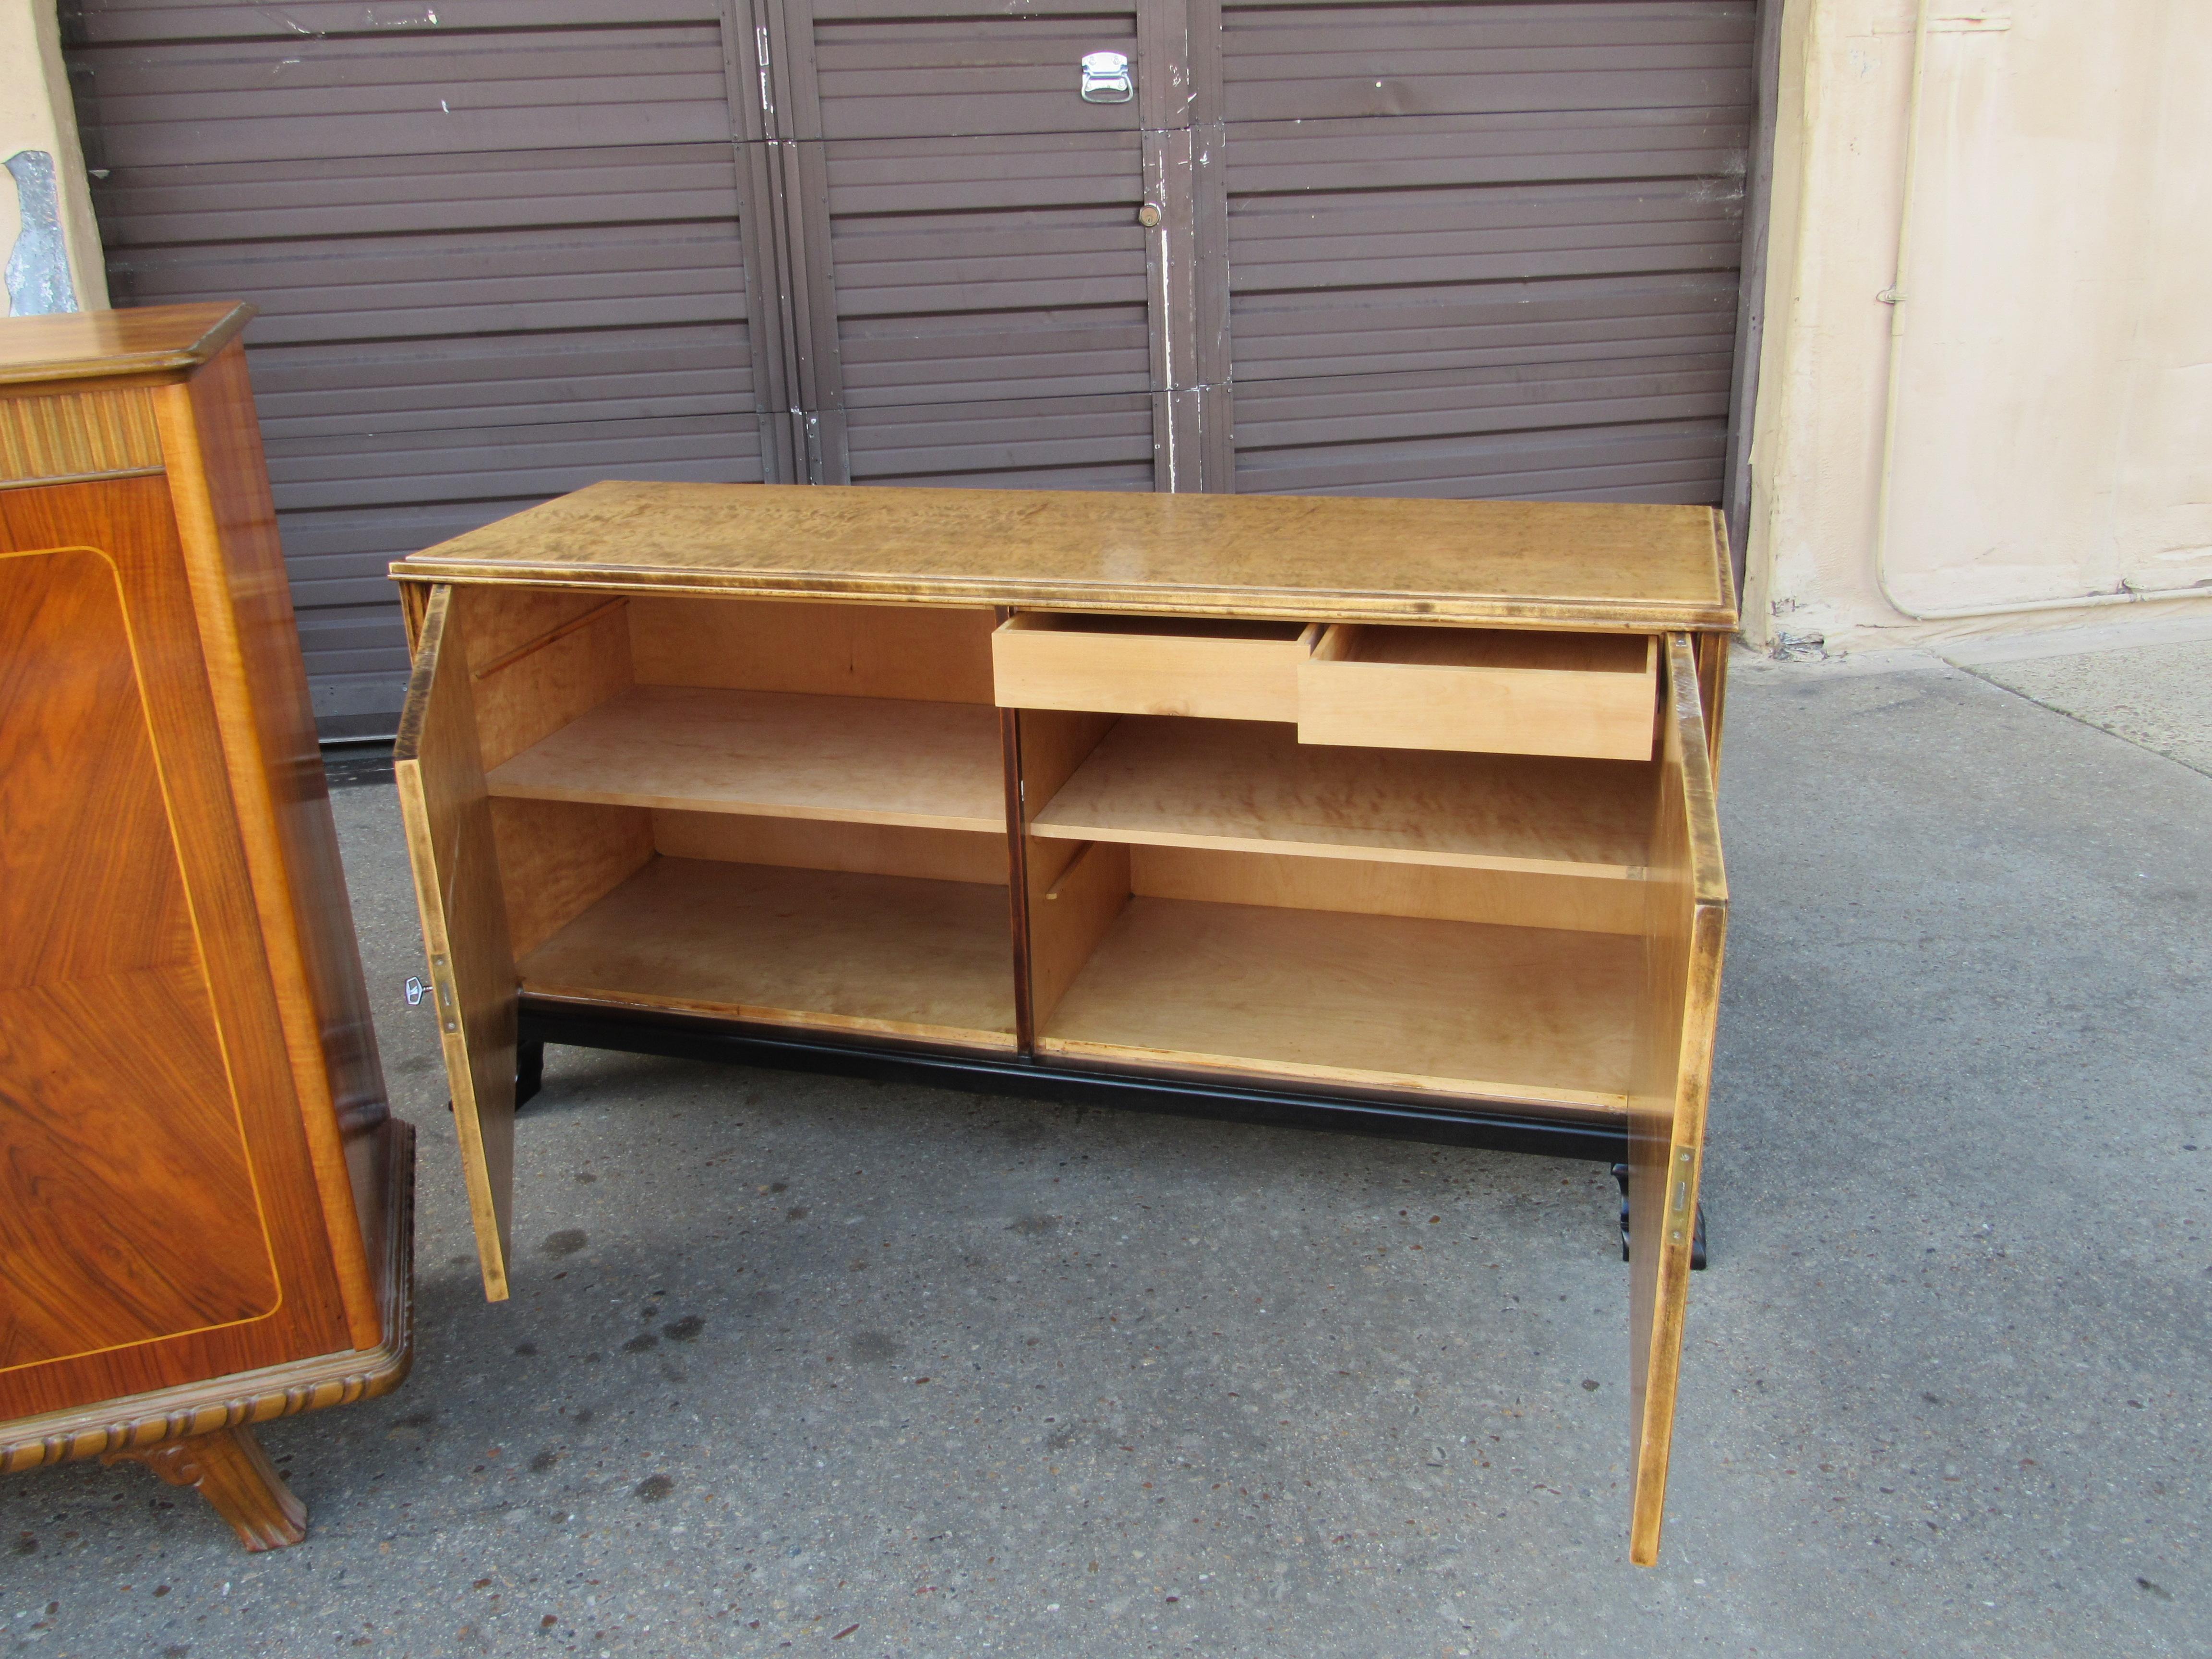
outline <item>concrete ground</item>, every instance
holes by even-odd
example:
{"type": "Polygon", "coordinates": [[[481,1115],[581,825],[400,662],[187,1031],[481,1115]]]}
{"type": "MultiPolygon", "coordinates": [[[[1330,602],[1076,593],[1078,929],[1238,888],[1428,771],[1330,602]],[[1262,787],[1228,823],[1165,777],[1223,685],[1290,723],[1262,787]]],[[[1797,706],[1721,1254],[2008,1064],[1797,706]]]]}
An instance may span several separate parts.
{"type": "Polygon", "coordinates": [[[2045,706],[2142,745],[2199,771],[2212,775],[2212,622],[2184,617],[2146,625],[2109,624],[1958,643],[1940,653],[1948,662],[2045,706]],[[2113,641],[2130,640],[2122,648],[2112,648],[2113,641]]]}
{"type": "Polygon", "coordinates": [[[337,803],[395,1105],[422,1129],[418,1357],[411,1382],[386,1400],[264,1430],[313,1516],[303,1547],[249,1559],[198,1501],[131,1469],[77,1466],[0,1481],[0,1650],[25,1655],[1114,1656],[2191,1655],[2212,1652],[2207,1457],[2212,1431],[2211,778],[1932,659],[1894,658],[1878,670],[1744,666],[1732,685],[1723,802],[1735,899],[1707,1180],[1715,1267],[1694,1281],[1665,1552],[1656,1571],[1626,1564],[1626,1279],[1601,1167],[560,1050],[520,1127],[516,1297],[493,1307],[478,1292],[430,1017],[399,998],[420,955],[390,787],[346,788],[337,803]]]}

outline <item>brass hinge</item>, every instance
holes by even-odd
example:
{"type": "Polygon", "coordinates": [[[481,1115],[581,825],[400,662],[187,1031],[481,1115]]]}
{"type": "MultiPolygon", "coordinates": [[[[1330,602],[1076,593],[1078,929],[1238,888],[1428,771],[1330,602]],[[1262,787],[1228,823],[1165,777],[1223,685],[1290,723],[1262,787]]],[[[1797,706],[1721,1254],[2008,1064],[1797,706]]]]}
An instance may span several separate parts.
{"type": "Polygon", "coordinates": [[[443,955],[433,953],[431,957],[433,989],[442,1030],[447,1034],[458,1034],[459,1030],[458,998],[453,981],[447,958],[443,955]]]}
{"type": "Polygon", "coordinates": [[[1680,1244],[1686,1240],[1692,1223],[1691,1185],[1696,1171],[1696,1148],[1683,1147],[1677,1150],[1675,1167],[1671,1173],[1671,1194],[1668,1204],[1668,1224],[1671,1241],[1680,1244]]]}

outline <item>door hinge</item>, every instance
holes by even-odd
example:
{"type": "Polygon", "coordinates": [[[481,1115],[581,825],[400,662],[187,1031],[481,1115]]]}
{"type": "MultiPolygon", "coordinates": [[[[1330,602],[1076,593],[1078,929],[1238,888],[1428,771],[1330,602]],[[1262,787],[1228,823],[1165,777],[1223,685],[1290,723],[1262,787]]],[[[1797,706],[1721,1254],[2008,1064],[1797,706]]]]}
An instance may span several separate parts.
{"type": "Polygon", "coordinates": [[[446,1034],[459,1034],[458,998],[452,981],[447,957],[434,954],[431,957],[433,988],[441,1028],[446,1034]]]}

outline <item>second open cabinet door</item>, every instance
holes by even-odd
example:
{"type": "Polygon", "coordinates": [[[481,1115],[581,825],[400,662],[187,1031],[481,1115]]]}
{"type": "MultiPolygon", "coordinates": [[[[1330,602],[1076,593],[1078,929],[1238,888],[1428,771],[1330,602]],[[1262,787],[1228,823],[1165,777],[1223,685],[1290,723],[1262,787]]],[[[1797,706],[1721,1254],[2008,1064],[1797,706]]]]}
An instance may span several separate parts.
{"type": "Polygon", "coordinates": [[[486,783],[481,763],[469,663],[451,586],[434,587],[424,613],[395,751],[395,771],[429,963],[431,984],[486,1295],[492,1301],[506,1299],[511,1237],[518,991],[486,783]]]}
{"type": "Polygon", "coordinates": [[[1638,1565],[1656,1563],[1661,1534],[1698,1193],[1727,908],[1727,895],[1698,664],[1687,635],[1667,640],[1654,823],[1646,883],[1645,975],[1629,1101],[1633,1496],[1631,1556],[1638,1565]]]}

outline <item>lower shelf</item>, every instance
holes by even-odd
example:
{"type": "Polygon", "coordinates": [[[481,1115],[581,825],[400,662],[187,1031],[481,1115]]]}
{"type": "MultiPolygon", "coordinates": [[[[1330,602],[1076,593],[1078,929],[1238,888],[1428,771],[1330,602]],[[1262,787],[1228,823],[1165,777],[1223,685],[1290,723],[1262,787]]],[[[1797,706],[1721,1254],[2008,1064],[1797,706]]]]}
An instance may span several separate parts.
{"type": "Polygon", "coordinates": [[[678,1010],[798,1028],[872,1031],[919,1040],[1010,1050],[1016,1046],[1007,891],[999,885],[658,857],[522,959],[518,967],[525,993],[605,1004],[678,1010]]]}
{"type": "Polygon", "coordinates": [[[1199,1066],[1304,1080],[1626,1111],[1636,1014],[1643,985],[1643,943],[1639,937],[1141,897],[1131,900],[1039,1032],[1038,1054],[1169,1067],[1199,1066]]]}

